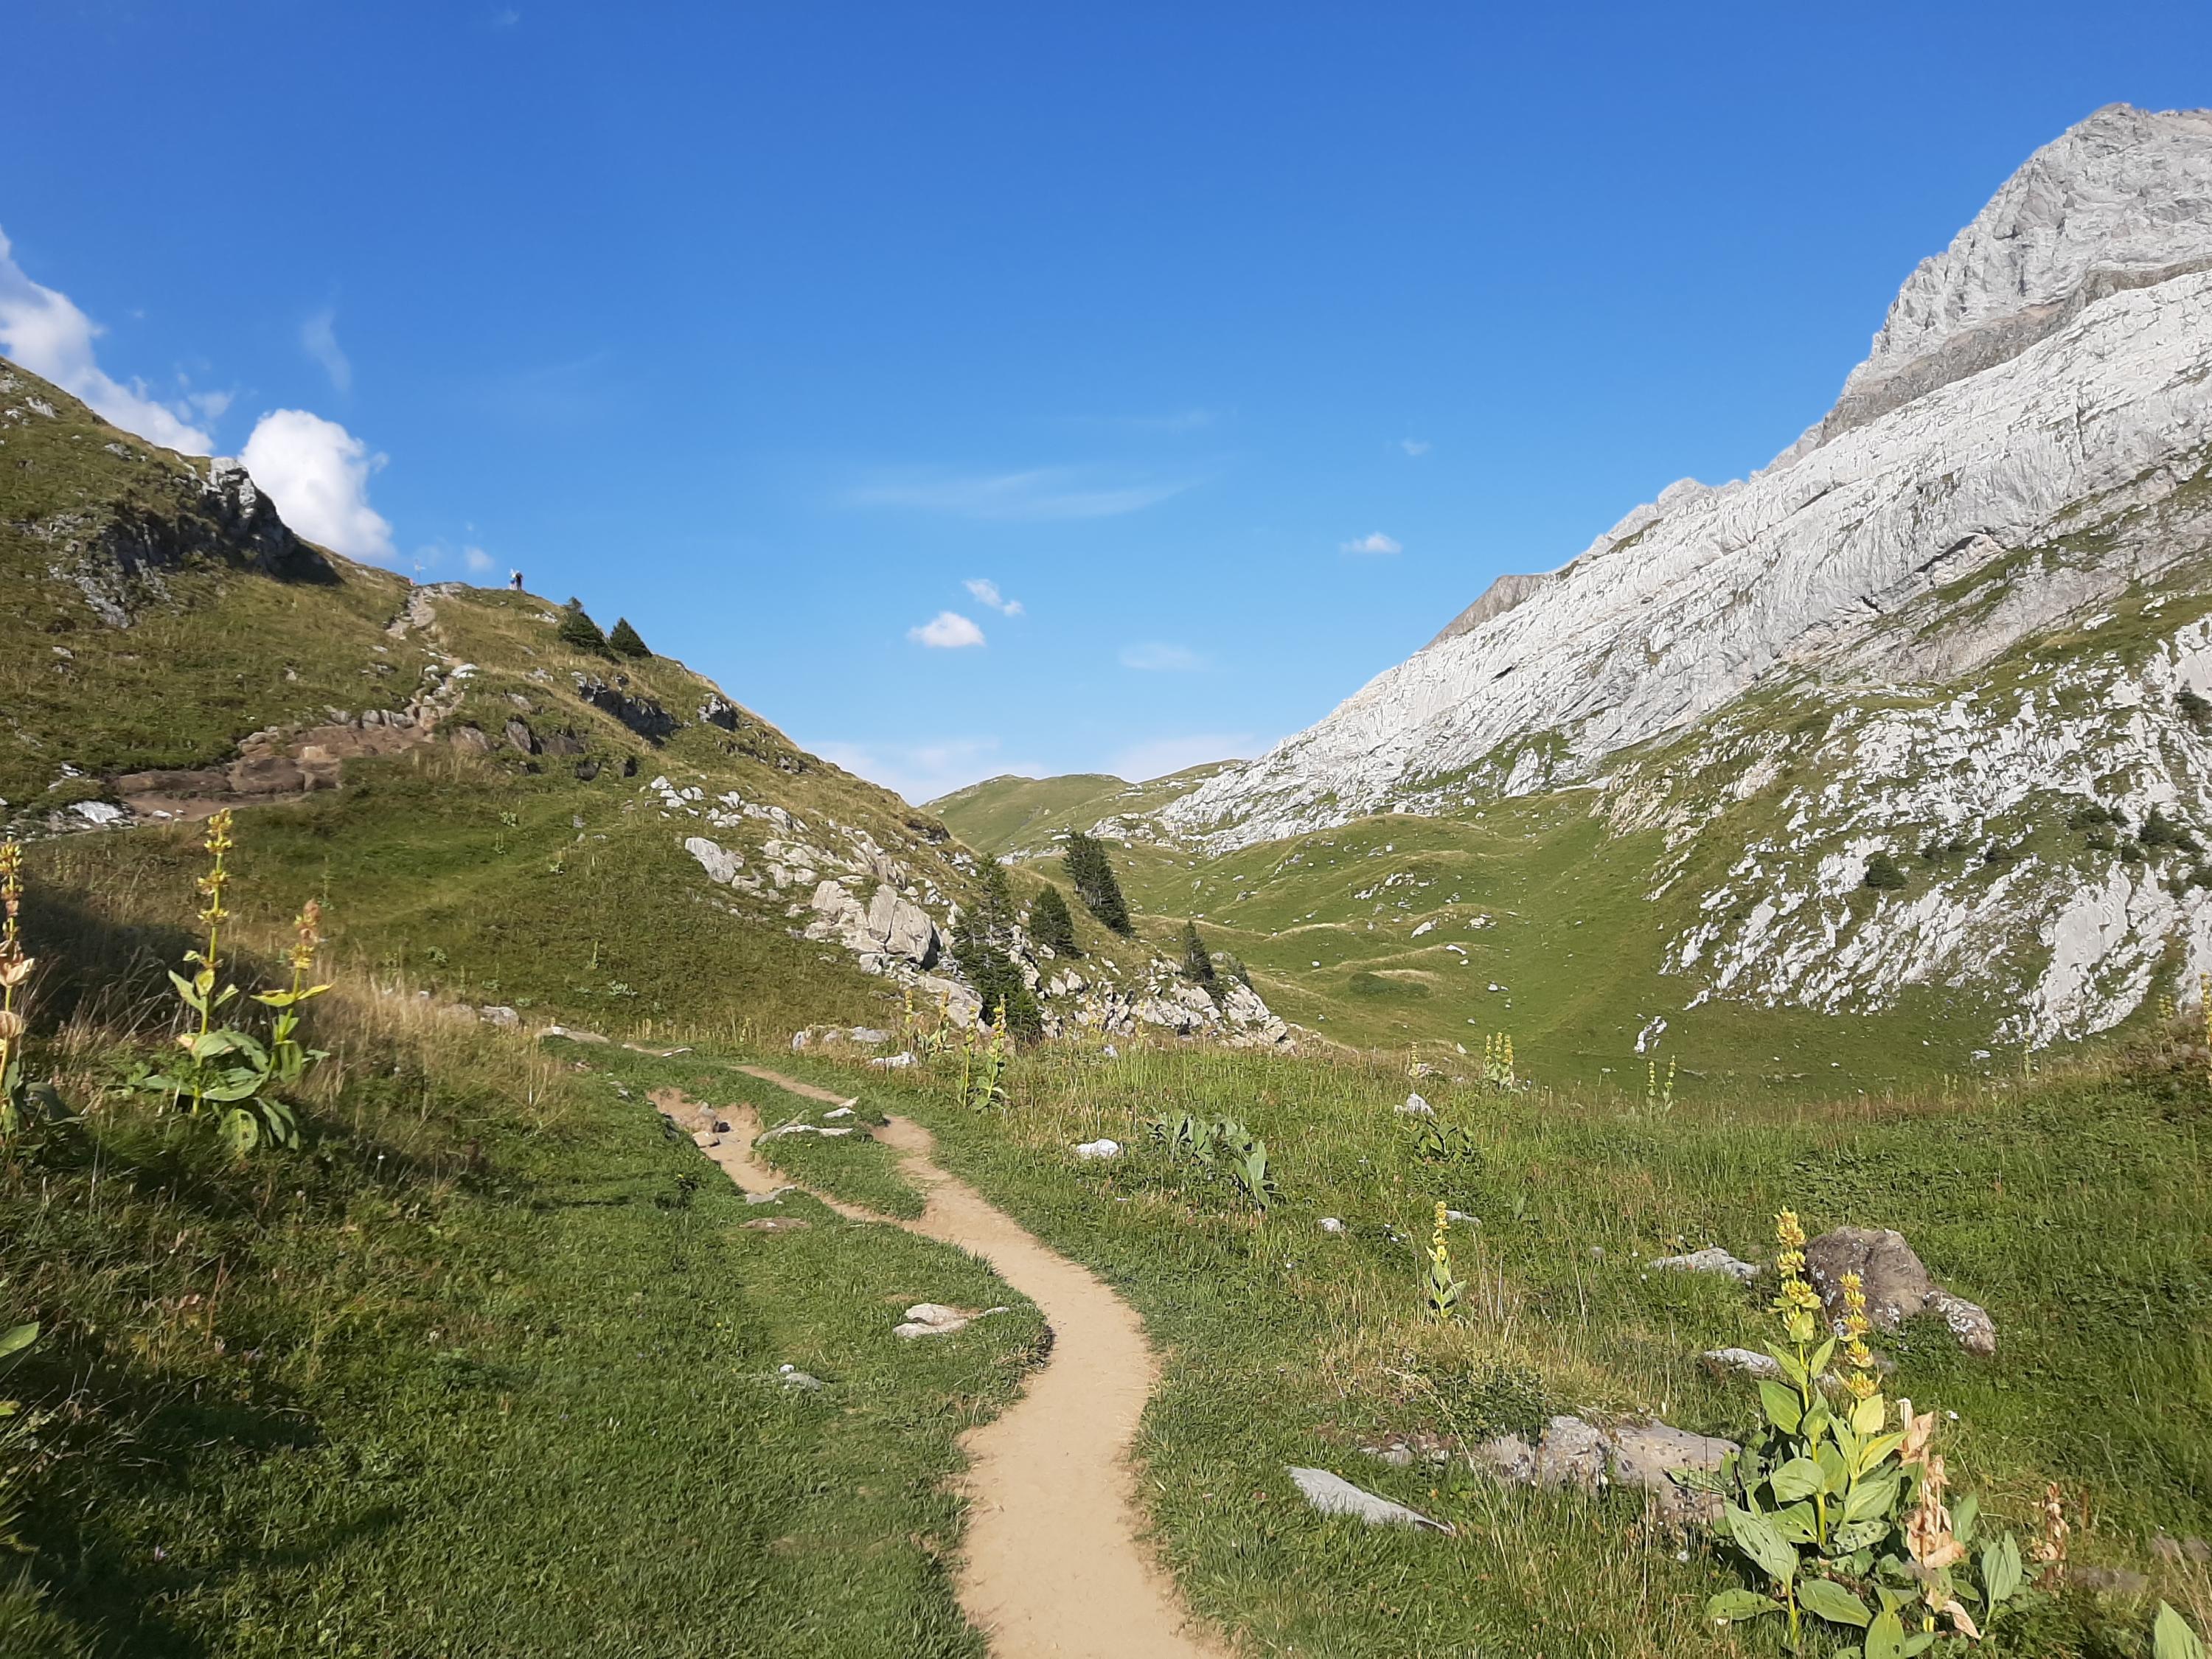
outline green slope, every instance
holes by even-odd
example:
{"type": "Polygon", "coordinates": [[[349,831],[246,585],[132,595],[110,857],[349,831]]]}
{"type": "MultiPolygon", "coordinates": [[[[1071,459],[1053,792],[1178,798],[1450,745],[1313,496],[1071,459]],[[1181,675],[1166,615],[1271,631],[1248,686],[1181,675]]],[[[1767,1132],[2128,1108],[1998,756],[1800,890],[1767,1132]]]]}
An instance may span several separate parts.
{"type": "Polygon", "coordinates": [[[988,780],[933,800],[928,805],[963,841],[979,850],[1000,855],[1037,853],[1047,846],[1054,835],[1073,829],[1090,830],[1104,819],[1152,811],[1186,793],[1234,762],[1204,763],[1133,785],[1109,774],[1075,774],[1036,780],[1009,775],[988,780]]]}

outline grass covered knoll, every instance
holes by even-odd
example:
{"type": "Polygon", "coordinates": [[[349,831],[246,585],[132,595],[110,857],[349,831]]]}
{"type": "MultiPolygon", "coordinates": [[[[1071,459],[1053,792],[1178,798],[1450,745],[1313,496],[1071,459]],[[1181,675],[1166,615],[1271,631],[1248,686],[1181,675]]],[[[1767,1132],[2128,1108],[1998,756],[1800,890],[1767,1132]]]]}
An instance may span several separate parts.
{"type": "MultiPolygon", "coordinates": [[[[1464,1146],[1441,1160],[1422,1154],[1419,1124],[1394,1114],[1407,1081],[1389,1066],[1160,1048],[1103,1056],[1054,1047],[1017,1061],[1004,1113],[970,1115],[921,1078],[911,1108],[937,1128],[942,1158],[1055,1246],[1096,1267],[1133,1301],[1170,1358],[1141,1444],[1160,1540],[1193,1604],[1270,1653],[1705,1655],[1730,1647],[1699,1616],[1712,1592],[1745,1582],[1741,1569],[1701,1544],[1681,1559],[1632,1498],[1518,1492],[1458,1468],[1395,1468],[1361,1446],[1457,1446],[1565,1411],[1657,1414],[1680,1426],[1741,1438],[1759,1410],[1750,1383],[1708,1372],[1702,1352],[1766,1340],[1772,1287],[1649,1269],[1650,1258],[1713,1243],[1771,1262],[1775,1211],[1794,1205],[1812,1232],[1842,1224],[1898,1227],[1949,1286],[1988,1305],[2001,1331],[1994,1359],[1968,1357],[1933,1320],[1878,1339],[1891,1392],[1940,1412],[1955,1491],[1979,1491],[1990,1513],[2032,1538],[2046,1480],[2065,1492],[2076,1562],[2147,1573],[2151,1596],[2070,1592],[2014,1625],[1993,1651],[2138,1655],[2159,1596],[2207,1627],[2212,1600],[2205,1568],[2154,1551],[2157,1536],[2212,1538],[2212,1116],[2201,1052],[2178,1035],[2109,1063],[1960,1094],[1778,1103],[1753,1091],[1689,1092],[1665,1114],[1580,1088],[1493,1092],[1420,1083],[1464,1146]],[[1280,1198],[1258,1212],[1226,1171],[1176,1159],[1146,1121],[1182,1112],[1235,1119],[1266,1140],[1280,1198]],[[1320,1465],[1458,1526],[1457,1538],[1362,1528],[1313,1516],[1285,1479],[1286,1465],[1320,1465]],[[1433,1205],[1474,1215],[1448,1235],[1467,1302],[1451,1321],[1425,1317],[1421,1288],[1433,1205]],[[1105,1134],[1131,1149],[1115,1163],[1079,1162],[1072,1147],[1105,1134]]],[[[1753,1626],[1735,1638],[1747,1652],[1774,1651],[1774,1632],[1753,1626]]]]}
{"type": "Polygon", "coordinates": [[[45,1008],[76,1013],[33,1046],[32,1074],[53,1077],[84,1122],[12,1136],[0,1148],[0,1328],[35,1319],[39,1340],[4,1366],[0,1391],[30,1408],[37,1438],[0,1446],[24,1554],[0,1559],[0,1653],[13,1656],[781,1654],[867,1659],[889,1652],[981,1659],[982,1643],[957,1612],[944,1559],[958,1542],[955,1435],[1009,1399],[1043,1336],[1034,1314],[975,1260],[886,1226],[846,1221],[799,1194],[752,1206],[645,1101],[663,1085],[726,1102],[735,1084],[703,1060],[504,1036],[353,976],[311,1010],[309,1038],[332,1051],[301,1097],[305,1146],[233,1160],[205,1127],[115,1087],[128,1062],[159,1039],[137,977],[183,939],[55,901],[30,916],[45,1008]],[[918,1300],[1017,1305],[1018,1313],[929,1345],[890,1337],[902,1306],[918,1300]],[[787,1363],[822,1380],[818,1391],[781,1381],[787,1363]]]}
{"type": "Polygon", "coordinates": [[[927,804],[967,845],[992,855],[1032,854],[1046,848],[1054,835],[1072,829],[1089,831],[1104,818],[1153,811],[1187,793],[1233,762],[1208,763],[1133,785],[1113,775],[1079,773],[1036,780],[1007,775],[963,787],[927,804]]]}

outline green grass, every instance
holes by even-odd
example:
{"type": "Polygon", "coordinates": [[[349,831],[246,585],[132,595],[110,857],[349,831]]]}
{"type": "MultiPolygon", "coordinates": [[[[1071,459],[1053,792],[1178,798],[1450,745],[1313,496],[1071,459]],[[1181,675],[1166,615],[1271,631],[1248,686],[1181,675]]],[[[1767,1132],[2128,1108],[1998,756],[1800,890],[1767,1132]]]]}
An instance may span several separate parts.
{"type": "Polygon", "coordinates": [[[801,1195],[751,1206],[643,1101],[672,1065],[611,1048],[559,1044],[550,1055],[372,1000],[327,1008],[340,1053],[309,1115],[308,1148],[233,1166],[191,1127],[95,1091],[118,1057],[103,1047],[54,1054],[73,1098],[95,1104],[88,1129],[32,1156],[14,1146],[0,1159],[0,1231],[9,1242],[0,1316],[40,1319],[46,1333],[6,1378],[8,1394],[56,1413],[21,1527],[34,1552],[0,1600],[0,1653],[47,1656],[450,1655],[982,1655],[952,1600],[945,1563],[959,1536],[954,1436],[1007,1400],[1044,1338],[1036,1314],[974,1259],[885,1225],[848,1222],[801,1195]],[[937,1344],[899,1344],[890,1334],[902,1306],[919,1300],[1016,1305],[1017,1314],[937,1344]],[[818,1393],[779,1382],[785,1363],[822,1378],[818,1393]],[[757,1229],[772,1214],[805,1223],[793,1231],[757,1229]]]}
{"type": "MultiPolygon", "coordinates": [[[[939,1130],[944,1158],[1054,1245],[1097,1268],[1134,1302],[1169,1357],[1140,1447],[1162,1542],[1193,1602],[1273,1654],[1692,1654],[1714,1650],[1696,1612],[1731,1570],[1644,1531],[1637,1501],[1508,1492],[1471,1474],[1395,1468],[1356,1449],[1389,1433],[1474,1439],[1554,1410],[1656,1413],[1684,1427],[1741,1437],[1758,1410],[1747,1384],[1709,1376],[1698,1354],[1764,1339],[1759,1302],[1729,1283],[1648,1271],[1650,1258],[1716,1242],[1754,1260],[1771,1256],[1772,1212],[1794,1204],[1814,1231],[1844,1223],[1899,1228],[1947,1284],[1990,1307],[2001,1329],[1997,1358],[1977,1361],[1926,1322],[1877,1343],[1897,1363],[1892,1389],[1960,1418],[1944,1434],[1954,1476],[2012,1524],[2027,1524],[2050,1478],[2089,1510],[2075,1559],[2152,1571],[2163,1595],[2204,1612],[2205,1587],[2148,1551],[2154,1534],[2212,1535],[2212,1127],[2200,1063],[2177,1047],[2024,1086],[1810,1103],[1768,1100],[1756,1088],[1693,1096],[1657,1117],[1607,1091],[1540,1089],[1509,1097],[1423,1083],[1444,1119],[1474,1133],[1480,1159],[1439,1166],[1414,1155],[1401,1074],[1380,1067],[1162,1048],[1111,1061],[1060,1049],[1017,1064],[1009,1113],[977,1118],[920,1086],[908,1106],[939,1130]],[[1218,1176],[1170,1160],[1142,1120],[1179,1110],[1237,1117],[1267,1140],[1284,1197],[1261,1218],[1218,1176]],[[1458,1524],[1459,1539],[1365,1532],[1307,1513],[1283,1470],[1314,1463],[1458,1524]],[[1446,1327],[1419,1317],[1419,1284],[1431,1205],[1441,1200],[1481,1219],[1454,1229],[1456,1271],[1470,1283],[1468,1318],[1446,1327]],[[1113,1165],[1078,1164],[1070,1147],[1105,1133],[1134,1149],[1113,1165]]],[[[2073,1599],[2044,1615],[2025,1651],[2079,1652],[2092,1626],[2144,1623],[2144,1607],[2073,1599]]]]}
{"type": "Polygon", "coordinates": [[[1104,818],[1152,811],[1187,793],[1233,763],[1217,761],[1134,784],[1109,774],[1080,774],[1036,779],[1008,775],[987,780],[935,799],[927,805],[968,845],[994,856],[1031,852],[1046,846],[1054,835],[1071,829],[1089,830],[1104,818]]]}

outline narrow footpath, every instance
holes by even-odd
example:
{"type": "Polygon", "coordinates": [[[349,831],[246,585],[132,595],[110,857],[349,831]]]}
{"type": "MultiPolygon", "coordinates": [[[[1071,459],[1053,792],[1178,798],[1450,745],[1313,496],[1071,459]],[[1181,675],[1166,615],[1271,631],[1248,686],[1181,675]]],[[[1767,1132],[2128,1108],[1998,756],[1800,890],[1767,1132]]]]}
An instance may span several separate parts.
{"type": "MultiPolygon", "coordinates": [[[[962,1437],[969,1516],[957,1591],[966,1617],[988,1634],[995,1659],[1220,1659],[1224,1650],[1199,1631],[1138,1538],[1141,1522],[1128,1456],[1144,1406],[1158,1376],[1158,1362],[1137,1314],[1092,1273],[1053,1251],[934,1161],[933,1138],[913,1121],[895,1117],[877,1136],[902,1153],[903,1173],[927,1197],[926,1212],[915,1221],[893,1221],[814,1194],[846,1217],[892,1224],[975,1254],[1038,1306],[1054,1334],[1049,1354],[1020,1398],[994,1419],[962,1437]]],[[[757,1159],[751,1146],[761,1127],[749,1109],[718,1109],[732,1130],[705,1151],[742,1189],[763,1193],[796,1184],[757,1159]]],[[[759,1067],[742,1067],[747,1073],[807,1097],[840,1103],[847,1097],[759,1067]]],[[[654,1092],[653,1104],[687,1129],[698,1109],[674,1089],[654,1092]]]]}

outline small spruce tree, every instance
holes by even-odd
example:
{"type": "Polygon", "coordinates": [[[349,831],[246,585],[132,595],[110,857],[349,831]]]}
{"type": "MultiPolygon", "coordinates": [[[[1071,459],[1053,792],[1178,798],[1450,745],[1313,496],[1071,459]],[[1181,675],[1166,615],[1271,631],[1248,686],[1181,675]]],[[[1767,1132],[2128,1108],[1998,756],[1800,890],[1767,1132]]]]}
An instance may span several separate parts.
{"type": "Polygon", "coordinates": [[[1081,955],[1076,941],[1072,915],[1058,886],[1047,883],[1032,902],[1026,922],[1032,942],[1060,957],[1073,957],[1081,955]]]}
{"type": "Polygon", "coordinates": [[[1042,1035],[1042,1012],[1009,949],[1017,910],[1004,866],[991,859],[979,872],[980,890],[975,902],[963,909],[954,931],[951,955],[982,1002],[986,1018],[995,1022],[1003,1008],[1006,1029],[1016,1036],[1030,1040],[1042,1035]]]}
{"type": "Polygon", "coordinates": [[[1215,988],[1218,977],[1215,965],[1193,921],[1187,921],[1182,939],[1182,975],[1192,982],[1210,991],[1215,988]]]}
{"type": "Polygon", "coordinates": [[[643,659],[652,657],[653,653],[626,617],[620,617],[607,637],[607,644],[616,653],[632,659],[643,659]]]}
{"type": "Polygon", "coordinates": [[[1128,908],[1103,844],[1086,833],[1077,831],[1070,834],[1065,855],[1066,869],[1079,898],[1101,924],[1119,935],[1134,936],[1128,908]]]}
{"type": "Polygon", "coordinates": [[[604,656],[611,654],[608,640],[585,611],[580,599],[572,598],[564,608],[556,628],[556,635],[564,643],[579,651],[604,656]]]}

